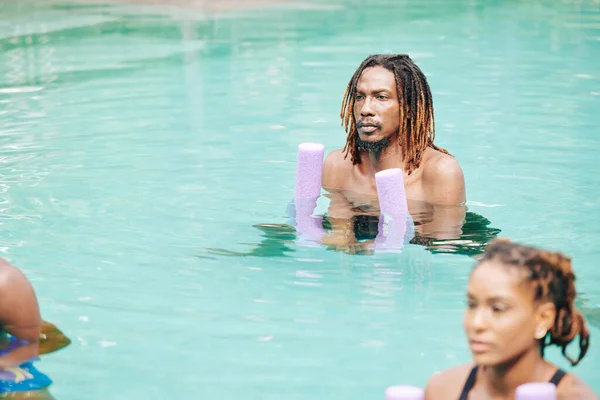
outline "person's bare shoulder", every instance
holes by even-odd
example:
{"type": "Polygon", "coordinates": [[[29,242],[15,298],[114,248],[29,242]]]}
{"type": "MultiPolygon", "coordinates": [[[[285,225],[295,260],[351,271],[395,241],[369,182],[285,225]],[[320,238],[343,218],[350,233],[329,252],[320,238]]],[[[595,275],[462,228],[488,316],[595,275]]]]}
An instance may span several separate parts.
{"type": "Polygon", "coordinates": [[[19,268],[12,265],[0,257],[0,298],[4,299],[8,295],[13,291],[32,290],[32,287],[29,281],[19,268]]]}
{"type": "Polygon", "coordinates": [[[349,157],[345,159],[345,155],[342,149],[337,149],[328,154],[323,163],[322,182],[322,186],[326,189],[343,189],[350,173],[352,169],[352,163],[349,157]]]}
{"type": "Polygon", "coordinates": [[[438,373],[432,376],[427,383],[425,389],[425,400],[454,400],[458,398],[473,366],[472,364],[464,364],[438,373]]]}
{"type": "Polygon", "coordinates": [[[22,339],[33,341],[38,339],[41,319],[37,298],[33,287],[25,275],[16,267],[10,264],[5,260],[0,258],[0,326],[9,333],[22,339]]]}
{"type": "Polygon", "coordinates": [[[599,398],[588,385],[572,373],[568,373],[560,383],[557,389],[558,399],[561,400],[599,400],[599,398]]]}
{"type": "Polygon", "coordinates": [[[454,205],[463,204],[466,200],[466,191],[464,175],[461,167],[458,162],[454,157],[429,148],[429,153],[424,157],[423,180],[424,188],[429,202],[434,204],[443,205],[454,205]]]}

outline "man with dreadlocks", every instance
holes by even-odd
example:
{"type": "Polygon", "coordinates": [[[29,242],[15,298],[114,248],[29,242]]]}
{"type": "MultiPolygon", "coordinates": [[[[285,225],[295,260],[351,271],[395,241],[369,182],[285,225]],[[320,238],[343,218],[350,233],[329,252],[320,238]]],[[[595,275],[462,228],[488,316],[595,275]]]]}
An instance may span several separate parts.
{"type": "Polygon", "coordinates": [[[429,226],[433,231],[455,231],[449,237],[459,237],[465,213],[464,205],[466,198],[463,173],[456,159],[446,150],[434,145],[435,129],[432,95],[426,77],[408,55],[379,55],[370,56],[364,60],[352,77],[346,89],[342,104],[341,113],[342,124],[347,132],[347,141],[344,148],[332,152],[325,159],[323,171],[323,187],[331,193],[332,201],[328,215],[334,219],[341,209],[333,203],[347,202],[351,205],[363,207],[376,204],[375,172],[391,168],[401,168],[404,172],[405,189],[411,214],[421,214],[424,205],[435,218],[437,226],[429,226]],[[365,201],[365,196],[374,200],[365,201]]]}

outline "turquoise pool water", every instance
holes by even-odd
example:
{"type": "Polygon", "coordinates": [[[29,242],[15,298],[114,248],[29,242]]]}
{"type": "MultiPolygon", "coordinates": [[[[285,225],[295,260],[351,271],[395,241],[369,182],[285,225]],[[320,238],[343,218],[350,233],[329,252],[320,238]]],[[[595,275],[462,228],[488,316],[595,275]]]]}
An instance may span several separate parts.
{"type": "MultiPolygon", "coordinates": [[[[433,254],[420,246],[409,246],[400,254],[355,255],[296,245],[285,211],[293,192],[297,144],[308,140],[324,143],[327,152],[342,146],[345,136],[339,122],[339,107],[345,86],[355,68],[371,52],[407,52],[428,75],[433,92],[439,144],[450,149],[461,162],[467,179],[469,210],[483,217],[504,236],[565,251],[573,257],[586,311],[593,319],[591,348],[584,362],[573,370],[599,392],[600,338],[599,201],[600,177],[597,158],[600,96],[600,4],[595,1],[485,1],[481,0],[391,1],[316,0],[217,12],[207,2],[167,7],[95,2],[0,2],[0,227],[0,255],[23,269],[37,290],[44,318],[57,324],[74,342],[68,349],[45,357],[38,367],[56,381],[51,390],[56,399],[378,399],[389,384],[423,385],[432,373],[470,359],[462,331],[463,293],[473,259],[463,254],[433,254]]],[[[548,357],[567,367],[556,350],[548,357]]]]}

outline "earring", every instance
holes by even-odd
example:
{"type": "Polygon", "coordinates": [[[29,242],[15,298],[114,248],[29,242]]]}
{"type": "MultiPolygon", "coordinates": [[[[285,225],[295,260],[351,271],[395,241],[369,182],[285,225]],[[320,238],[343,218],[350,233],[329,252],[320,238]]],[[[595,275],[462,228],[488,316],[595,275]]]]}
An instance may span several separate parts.
{"type": "Polygon", "coordinates": [[[536,331],[535,339],[541,339],[545,337],[547,332],[547,331],[541,328],[538,328],[536,331]]]}

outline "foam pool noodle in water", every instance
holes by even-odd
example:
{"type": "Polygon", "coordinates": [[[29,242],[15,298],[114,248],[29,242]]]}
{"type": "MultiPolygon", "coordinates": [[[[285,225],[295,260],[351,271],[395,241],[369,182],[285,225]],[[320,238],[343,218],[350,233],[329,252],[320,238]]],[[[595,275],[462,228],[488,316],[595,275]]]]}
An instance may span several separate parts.
{"type": "Polygon", "coordinates": [[[378,234],[375,240],[375,248],[380,250],[385,249],[400,249],[410,241],[414,235],[414,224],[408,209],[403,177],[403,171],[398,168],[393,168],[377,172],[375,176],[378,197],[380,208],[380,214],[378,229],[378,234]]]}
{"type": "Polygon", "coordinates": [[[324,235],[322,216],[312,216],[313,212],[316,207],[321,192],[324,151],[324,145],[316,143],[303,143],[298,146],[297,158],[296,179],[293,206],[290,214],[294,220],[299,240],[319,243],[324,235]]]}
{"type": "Polygon", "coordinates": [[[556,400],[557,398],[556,386],[549,382],[537,382],[533,383],[528,383],[520,385],[516,390],[515,395],[515,400],[556,400]]]}
{"type": "Polygon", "coordinates": [[[324,145],[316,143],[303,143],[298,146],[297,158],[296,179],[295,192],[294,196],[296,199],[301,198],[318,198],[321,192],[324,151],[324,145]]]}
{"type": "Polygon", "coordinates": [[[392,386],[388,388],[385,392],[385,400],[424,400],[424,390],[418,387],[412,386],[404,386],[400,385],[398,386],[392,386]]]}

